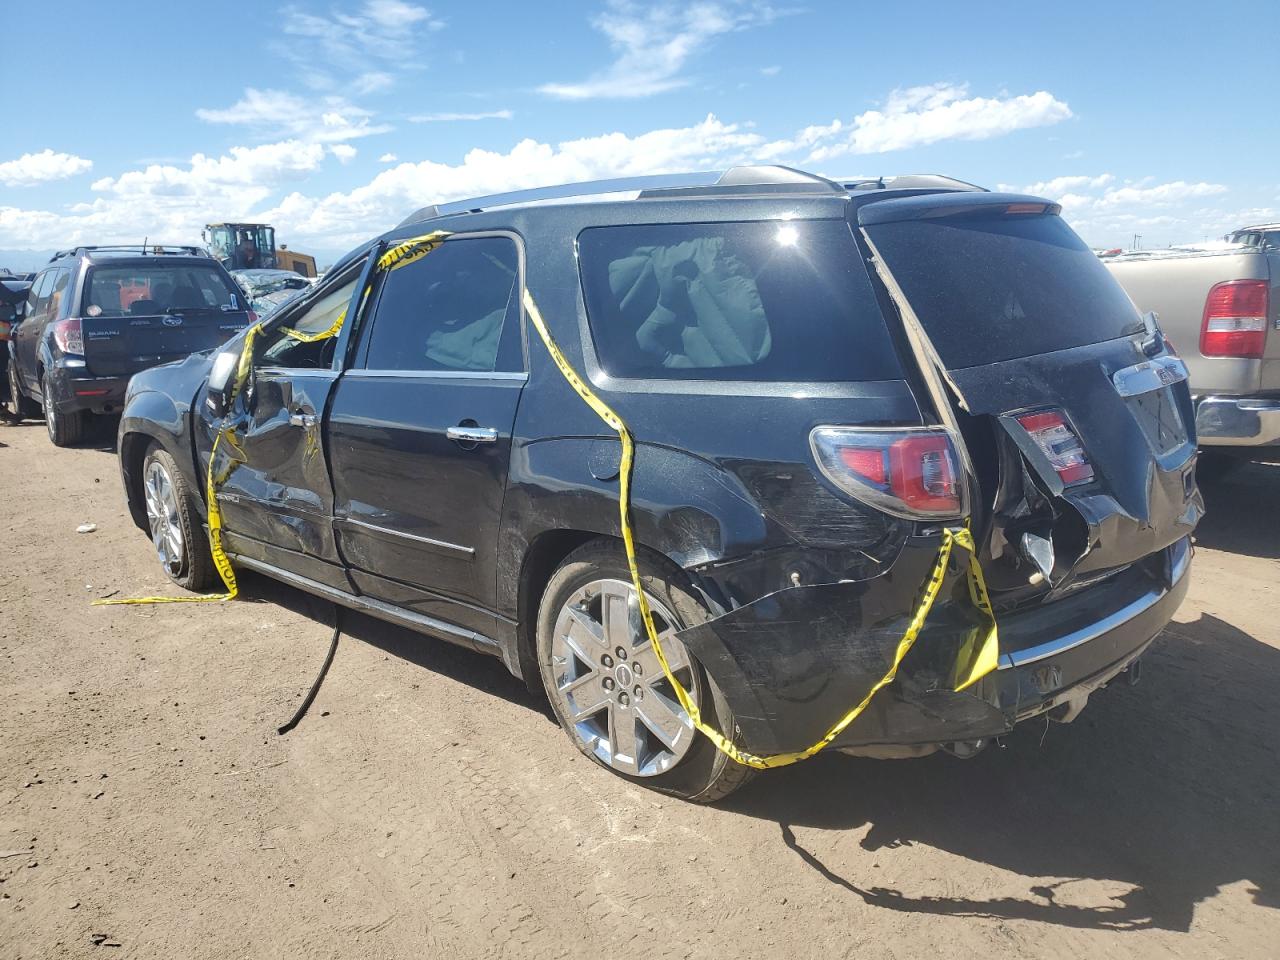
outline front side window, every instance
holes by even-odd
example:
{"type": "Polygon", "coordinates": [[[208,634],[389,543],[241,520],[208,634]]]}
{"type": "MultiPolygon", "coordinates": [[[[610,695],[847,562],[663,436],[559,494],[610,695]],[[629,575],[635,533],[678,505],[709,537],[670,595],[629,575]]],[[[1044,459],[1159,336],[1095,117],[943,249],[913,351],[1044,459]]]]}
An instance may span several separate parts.
{"type": "Polygon", "coordinates": [[[842,220],[795,220],[704,224],[652,224],[590,228],[579,235],[581,274],[591,332],[602,368],[612,376],[624,378],[836,382],[901,378],[901,369],[865,267],[848,224],[842,220]]]}
{"type": "Polygon", "coordinates": [[[496,372],[523,370],[517,311],[518,258],[515,243],[504,236],[452,239],[422,258],[390,271],[383,280],[371,323],[365,368],[376,370],[496,372]]]}
{"type": "Polygon", "coordinates": [[[264,365],[297,368],[320,368],[329,366],[337,336],[311,341],[289,335],[288,330],[313,335],[330,330],[347,309],[362,271],[359,267],[347,279],[323,293],[299,314],[287,317],[282,324],[264,333],[255,351],[264,365]]]}

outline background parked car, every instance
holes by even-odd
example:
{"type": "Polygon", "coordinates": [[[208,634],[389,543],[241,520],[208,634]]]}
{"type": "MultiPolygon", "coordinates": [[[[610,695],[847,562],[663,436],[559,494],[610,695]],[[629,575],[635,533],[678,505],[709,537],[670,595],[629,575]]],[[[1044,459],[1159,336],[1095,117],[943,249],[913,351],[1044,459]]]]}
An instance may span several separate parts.
{"type": "Polygon", "coordinates": [[[946,579],[924,630],[895,680],[832,746],[873,755],[919,756],[941,747],[966,756],[1033,715],[1071,721],[1096,689],[1134,662],[1169,620],[1189,585],[1190,535],[1201,515],[1185,370],[1051,203],[929,176],[842,184],[784,168],[738,168],[720,177],[560,188],[425,209],[335,266],[324,282],[278,312],[253,342],[250,390],[231,389],[245,341],[134,377],[120,428],[120,466],[132,513],[173,581],[196,590],[213,583],[203,496],[207,472],[218,474],[223,540],[233,562],[366,612],[494,656],[549,698],[568,736],[589,758],[634,781],[702,802],[726,795],[748,774],[694,730],[644,631],[619,533],[619,440],[562,376],[522,305],[529,290],[570,364],[637,432],[632,511],[642,580],[671,669],[709,721],[751,754],[803,751],[884,678],[950,527],[971,524],[1000,629],[999,654],[965,687],[967,650],[988,634],[963,577],[946,579]],[[439,230],[450,234],[437,248],[392,270],[375,268],[383,250],[439,230]],[[299,339],[289,331],[326,332],[346,312],[338,336],[299,339]],[[223,444],[211,464],[213,438],[234,432],[234,461],[223,444]]]}
{"type": "MultiPolygon", "coordinates": [[[[10,353],[9,344],[13,330],[24,308],[31,284],[26,278],[18,279],[7,273],[0,276],[0,403],[11,404],[8,370],[10,353]]],[[[10,410],[10,419],[16,418],[16,412],[10,410]]]]}
{"type": "Polygon", "coordinates": [[[1280,455],[1280,333],[1280,248],[1265,239],[1262,228],[1254,228],[1255,244],[1219,242],[1199,247],[1139,251],[1106,257],[1102,261],[1141,310],[1157,312],[1163,332],[1188,367],[1196,412],[1196,429],[1200,446],[1212,452],[1254,457],[1280,455]]]}
{"type": "Polygon", "coordinates": [[[261,318],[266,316],[311,286],[315,281],[291,271],[271,269],[230,270],[231,275],[242,288],[249,300],[251,309],[261,318]]]}
{"type": "Polygon", "coordinates": [[[51,441],[60,447],[76,442],[83,434],[89,414],[119,412],[130,376],[143,369],[221,344],[248,324],[251,316],[242,292],[222,266],[196,248],[167,247],[164,253],[143,254],[136,248],[82,246],[56,254],[36,278],[30,290],[25,311],[11,338],[8,376],[14,412],[20,417],[34,417],[43,412],[51,441]]]}

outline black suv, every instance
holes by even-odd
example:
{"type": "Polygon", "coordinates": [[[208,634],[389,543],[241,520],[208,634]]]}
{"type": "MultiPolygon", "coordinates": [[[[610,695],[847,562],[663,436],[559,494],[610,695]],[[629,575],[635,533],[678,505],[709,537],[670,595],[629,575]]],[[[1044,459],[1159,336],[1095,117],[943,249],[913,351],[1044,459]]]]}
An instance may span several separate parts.
{"type": "Polygon", "coordinates": [[[394,622],[501,658],[510,671],[546,693],[572,742],[606,768],[650,786],[704,802],[724,795],[750,773],[696,729],[647,637],[620,535],[620,441],[553,361],[536,315],[590,393],[619,413],[636,439],[630,506],[640,572],[667,664],[706,723],[760,757],[808,749],[860,700],[870,703],[830,747],[871,756],[969,755],[1031,715],[1071,721],[1092,692],[1137,660],[1186,594],[1192,531],[1203,510],[1194,479],[1195,436],[1183,366],[1048,200],[997,194],[938,176],[842,183],[783,168],[748,167],[712,175],[579,185],[427,208],[338,263],[320,285],[267,321],[250,343],[247,379],[238,375],[245,341],[134,377],[120,428],[120,463],[131,512],[177,584],[203,590],[215,582],[206,530],[206,477],[214,476],[223,540],[232,563],[394,622]],[[960,549],[935,579],[941,545],[965,534],[972,532],[1000,642],[980,680],[960,683],[958,667],[990,622],[960,549]],[[931,614],[893,675],[911,621],[936,592],[931,614]],[[432,251],[399,261],[406,239],[445,236],[432,251]]]}
{"type": "Polygon", "coordinates": [[[56,254],[36,278],[29,292],[25,315],[12,332],[8,373],[11,408],[20,417],[35,417],[43,410],[51,441],[61,447],[77,442],[83,436],[89,415],[119,412],[130,376],[143,369],[220,345],[252,321],[245,297],[223,267],[197,247],[142,248],[83,246],[56,254]]]}

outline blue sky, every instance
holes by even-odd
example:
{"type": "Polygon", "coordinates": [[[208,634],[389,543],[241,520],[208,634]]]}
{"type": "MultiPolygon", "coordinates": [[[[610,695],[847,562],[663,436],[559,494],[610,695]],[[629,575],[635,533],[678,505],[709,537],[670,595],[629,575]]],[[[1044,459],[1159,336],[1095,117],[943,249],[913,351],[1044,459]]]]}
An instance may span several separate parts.
{"type": "Polygon", "coordinates": [[[1208,17],[1204,3],[913,3],[907,15],[884,3],[762,3],[745,0],[633,3],[618,0],[549,4],[388,0],[280,4],[68,3],[57,4],[58,27],[45,3],[6,2],[5,34],[46,40],[5,44],[0,76],[9,121],[0,145],[0,250],[43,249],[79,242],[197,239],[206,220],[263,219],[275,223],[281,240],[327,258],[384,229],[424,203],[555,182],[725,166],[754,159],[791,163],[833,176],[937,171],[989,186],[1026,188],[1061,199],[1070,222],[1095,246],[1127,245],[1137,232],[1145,246],[1201,240],[1248,221],[1280,218],[1277,125],[1269,90],[1280,30],[1259,4],[1219,0],[1208,17]]]}

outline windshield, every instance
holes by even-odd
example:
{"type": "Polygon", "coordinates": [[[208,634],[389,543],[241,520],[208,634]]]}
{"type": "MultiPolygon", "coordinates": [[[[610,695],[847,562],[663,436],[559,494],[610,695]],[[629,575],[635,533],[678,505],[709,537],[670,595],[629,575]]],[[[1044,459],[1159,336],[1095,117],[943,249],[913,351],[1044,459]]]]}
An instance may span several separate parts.
{"type": "Polygon", "coordinates": [[[186,263],[151,263],[128,266],[94,266],[90,273],[84,297],[84,315],[89,317],[168,313],[207,310],[235,311],[246,309],[243,300],[223,273],[213,265],[186,263]]]}
{"type": "Polygon", "coordinates": [[[1052,215],[1010,215],[1002,212],[996,215],[960,216],[881,223],[866,229],[948,368],[960,368],[1024,357],[1112,339],[1142,331],[1142,322],[1128,296],[1094,254],[1060,217],[1052,215]]]}

